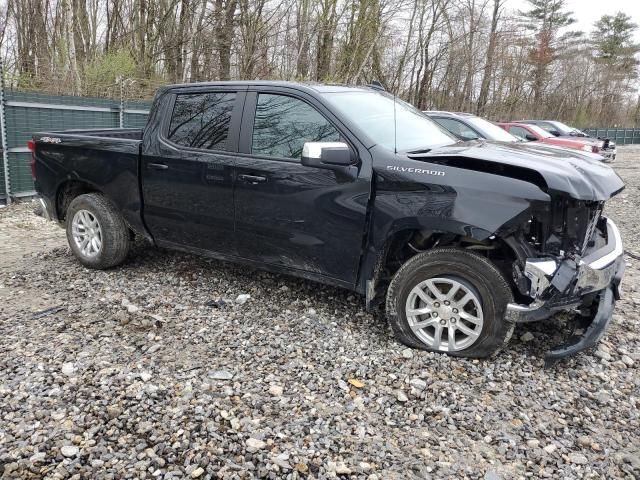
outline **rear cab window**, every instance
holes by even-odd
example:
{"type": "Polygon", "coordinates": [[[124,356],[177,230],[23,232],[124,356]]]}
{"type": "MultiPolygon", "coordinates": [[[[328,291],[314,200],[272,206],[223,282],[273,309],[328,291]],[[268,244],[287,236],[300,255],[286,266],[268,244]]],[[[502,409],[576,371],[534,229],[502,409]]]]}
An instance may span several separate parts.
{"type": "Polygon", "coordinates": [[[236,102],[237,92],[223,92],[177,93],[169,127],[166,138],[177,145],[191,148],[211,150],[231,150],[228,140],[230,127],[236,102]]]}

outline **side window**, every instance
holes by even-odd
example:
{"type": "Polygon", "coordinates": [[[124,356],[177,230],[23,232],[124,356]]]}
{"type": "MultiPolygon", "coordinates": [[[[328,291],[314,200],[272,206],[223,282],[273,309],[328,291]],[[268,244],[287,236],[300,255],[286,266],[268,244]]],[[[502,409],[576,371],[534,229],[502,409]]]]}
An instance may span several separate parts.
{"type": "Polygon", "coordinates": [[[193,148],[223,150],[227,150],[227,138],[235,101],[236,93],[209,92],[194,94],[178,94],[176,98],[167,138],[176,144],[193,148]]]}
{"type": "Polygon", "coordinates": [[[457,136],[464,139],[474,139],[480,136],[473,130],[461,122],[457,120],[448,118],[440,118],[435,119],[437,122],[449,131],[453,133],[457,136]]]}
{"type": "Polygon", "coordinates": [[[526,139],[526,136],[531,133],[530,132],[524,128],[515,126],[511,126],[510,128],[509,126],[509,133],[516,136],[526,139]]]}
{"type": "Polygon", "coordinates": [[[305,102],[289,96],[274,94],[259,94],[256,109],[252,139],[252,154],[287,158],[300,159],[305,142],[340,141],[339,132],[314,108],[305,102]]]}

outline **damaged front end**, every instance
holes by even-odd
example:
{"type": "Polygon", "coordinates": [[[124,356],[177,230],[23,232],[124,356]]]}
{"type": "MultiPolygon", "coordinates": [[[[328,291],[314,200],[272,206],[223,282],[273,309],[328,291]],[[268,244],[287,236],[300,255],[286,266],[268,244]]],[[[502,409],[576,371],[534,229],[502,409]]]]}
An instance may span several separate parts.
{"type": "Polygon", "coordinates": [[[582,333],[573,335],[566,343],[555,348],[546,354],[545,363],[548,367],[560,359],[591,347],[601,339],[612,317],[614,303],[620,296],[620,285],[624,269],[622,240],[619,231],[614,222],[602,215],[604,202],[592,202],[561,199],[534,212],[525,227],[510,237],[508,242],[517,253],[520,260],[513,265],[513,276],[521,302],[508,304],[506,318],[518,324],[546,319],[560,311],[575,311],[579,316],[582,333]]]}

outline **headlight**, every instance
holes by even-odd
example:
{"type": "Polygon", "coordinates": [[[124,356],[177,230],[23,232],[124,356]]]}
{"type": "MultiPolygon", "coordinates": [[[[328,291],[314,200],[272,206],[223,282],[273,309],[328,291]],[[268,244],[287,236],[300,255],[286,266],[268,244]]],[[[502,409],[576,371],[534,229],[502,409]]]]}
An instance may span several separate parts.
{"type": "Polygon", "coordinates": [[[589,145],[585,144],[584,146],[583,144],[582,150],[588,152],[592,152],[592,147],[589,145]]]}

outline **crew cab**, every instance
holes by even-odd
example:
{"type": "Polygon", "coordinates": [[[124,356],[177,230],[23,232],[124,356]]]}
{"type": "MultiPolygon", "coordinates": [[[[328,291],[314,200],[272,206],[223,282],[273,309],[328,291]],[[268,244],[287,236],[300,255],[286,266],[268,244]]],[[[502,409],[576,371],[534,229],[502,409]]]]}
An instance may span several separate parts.
{"type": "Polygon", "coordinates": [[[132,237],[139,235],[155,245],[237,262],[345,288],[362,294],[368,309],[383,305],[397,338],[409,346],[461,356],[484,357],[497,352],[509,339],[516,323],[551,318],[555,312],[569,310],[587,325],[585,332],[547,354],[549,363],[596,344],[611,318],[623,272],[622,241],[616,225],[602,213],[606,201],[625,187],[611,167],[586,159],[565,160],[524,143],[460,142],[412,106],[377,88],[250,81],[173,85],[158,90],[145,129],[84,130],[36,133],[30,143],[36,188],[48,217],[64,225],[71,251],[85,267],[100,269],[115,267],[126,259],[132,237]]]}

